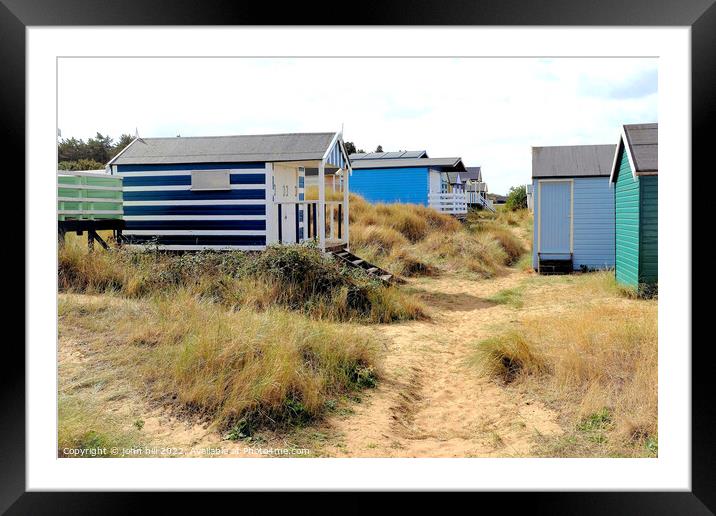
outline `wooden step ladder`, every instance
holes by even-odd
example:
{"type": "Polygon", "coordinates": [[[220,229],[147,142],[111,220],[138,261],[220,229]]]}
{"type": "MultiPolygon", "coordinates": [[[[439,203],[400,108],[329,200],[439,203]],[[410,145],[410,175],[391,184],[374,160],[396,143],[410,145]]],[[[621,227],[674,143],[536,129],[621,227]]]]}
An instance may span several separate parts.
{"type": "Polygon", "coordinates": [[[339,250],[327,251],[341,262],[349,266],[364,269],[369,275],[374,276],[386,283],[405,283],[405,280],[396,276],[381,268],[374,265],[344,249],[337,249],[339,250]]]}
{"type": "Polygon", "coordinates": [[[570,259],[557,259],[543,258],[538,252],[538,264],[537,273],[545,275],[570,274],[573,270],[573,258],[570,254],[570,259]]]}

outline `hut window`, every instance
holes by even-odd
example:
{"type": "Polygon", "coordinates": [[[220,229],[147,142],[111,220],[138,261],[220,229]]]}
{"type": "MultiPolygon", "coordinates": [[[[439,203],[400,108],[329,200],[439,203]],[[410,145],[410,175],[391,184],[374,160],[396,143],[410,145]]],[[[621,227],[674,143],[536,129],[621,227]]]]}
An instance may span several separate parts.
{"type": "Polygon", "coordinates": [[[191,172],[191,190],[205,191],[208,190],[230,190],[230,175],[228,170],[195,170],[191,172]]]}

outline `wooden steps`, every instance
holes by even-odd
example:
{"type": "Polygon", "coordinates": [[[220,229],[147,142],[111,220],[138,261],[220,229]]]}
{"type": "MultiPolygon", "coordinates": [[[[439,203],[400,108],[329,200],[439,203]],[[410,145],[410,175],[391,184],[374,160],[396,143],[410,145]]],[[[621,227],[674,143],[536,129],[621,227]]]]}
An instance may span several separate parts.
{"type": "Polygon", "coordinates": [[[404,283],[404,280],[364,260],[344,249],[337,249],[337,250],[326,251],[342,262],[352,267],[360,268],[366,271],[369,275],[374,276],[386,283],[404,283]]]}
{"type": "Polygon", "coordinates": [[[571,258],[569,259],[562,259],[558,260],[552,259],[540,259],[538,263],[538,270],[539,274],[549,275],[556,274],[568,274],[573,272],[573,263],[571,258]]]}

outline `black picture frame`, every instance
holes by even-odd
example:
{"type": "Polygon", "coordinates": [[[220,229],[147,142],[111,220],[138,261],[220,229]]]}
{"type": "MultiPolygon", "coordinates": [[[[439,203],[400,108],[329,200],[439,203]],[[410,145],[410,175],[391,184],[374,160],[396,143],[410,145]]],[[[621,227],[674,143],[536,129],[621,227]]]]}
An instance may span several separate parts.
{"type": "MultiPolygon", "coordinates": [[[[716,109],[716,9],[713,0],[665,0],[661,2],[646,0],[551,0],[537,1],[501,0],[478,1],[458,0],[450,2],[431,0],[416,2],[401,0],[368,1],[353,5],[340,5],[317,2],[247,3],[224,0],[0,0],[0,104],[4,154],[18,160],[15,166],[24,169],[25,127],[25,27],[41,25],[281,25],[287,24],[334,25],[499,25],[596,26],[600,25],[691,26],[692,58],[692,170],[713,171],[709,136],[716,109]]],[[[505,509],[505,496],[511,509],[527,504],[545,514],[712,514],[716,509],[716,433],[712,429],[716,409],[710,395],[711,362],[707,358],[710,339],[692,342],[692,492],[658,492],[508,493],[483,495],[503,499],[494,501],[505,509]]],[[[146,497],[122,493],[27,493],[25,487],[25,350],[7,341],[7,366],[0,377],[3,413],[0,419],[0,510],[9,514],[132,513],[146,508],[146,497]]],[[[183,493],[163,497],[164,510],[169,511],[173,505],[189,508],[183,493]]],[[[679,193],[683,210],[685,192],[680,188],[679,193]]],[[[219,503],[225,495],[216,495],[219,503]]]]}

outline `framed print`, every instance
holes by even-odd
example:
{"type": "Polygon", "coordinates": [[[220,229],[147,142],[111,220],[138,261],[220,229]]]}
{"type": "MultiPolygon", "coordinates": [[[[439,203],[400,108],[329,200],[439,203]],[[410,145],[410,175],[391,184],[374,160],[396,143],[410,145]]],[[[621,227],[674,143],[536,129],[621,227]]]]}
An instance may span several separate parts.
{"type": "Polygon", "coordinates": [[[543,6],[425,4],[407,10],[397,1],[338,22],[316,7],[316,18],[294,8],[237,12],[234,6],[61,2],[2,2],[3,110],[7,148],[25,170],[26,351],[4,378],[3,509],[15,514],[52,512],[63,503],[93,511],[122,506],[126,491],[507,491],[520,492],[518,500],[558,513],[710,513],[714,506],[713,444],[703,343],[692,341],[692,221],[691,170],[703,166],[712,105],[715,8],[708,1],[652,6],[636,1],[608,4],[550,2],[543,6]]]}

